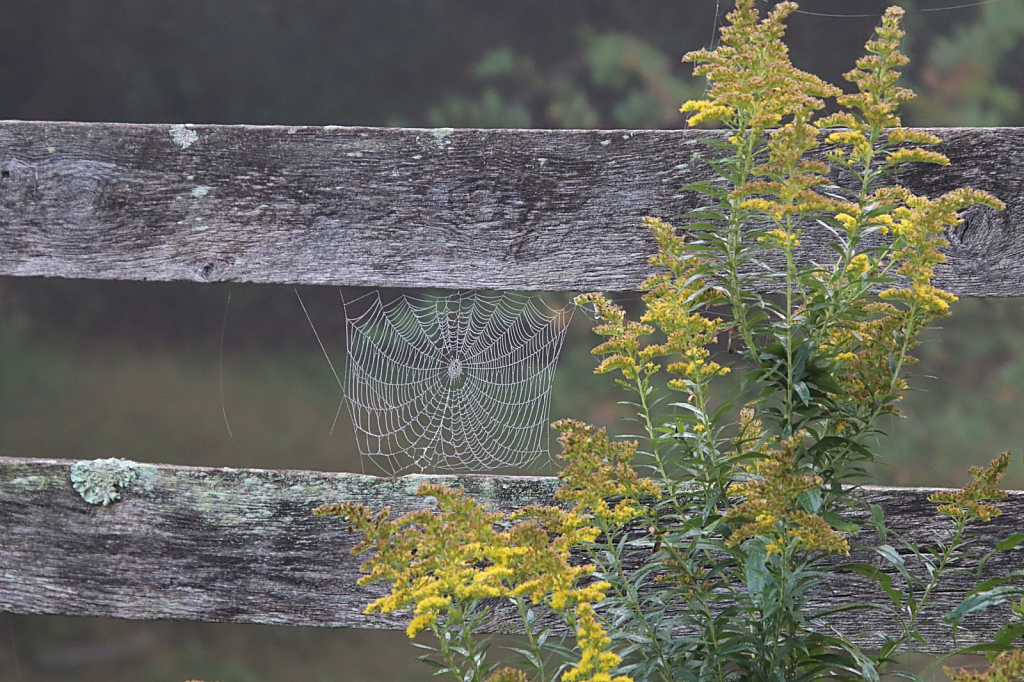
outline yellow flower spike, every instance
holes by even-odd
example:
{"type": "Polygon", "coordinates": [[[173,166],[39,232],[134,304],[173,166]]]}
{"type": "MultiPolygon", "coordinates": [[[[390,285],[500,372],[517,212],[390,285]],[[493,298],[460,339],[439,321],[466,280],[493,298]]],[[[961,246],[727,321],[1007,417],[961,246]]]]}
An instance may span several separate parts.
{"type": "Polygon", "coordinates": [[[553,609],[558,610],[564,609],[569,600],[570,594],[568,590],[562,590],[552,593],[549,603],[553,609]]]}
{"type": "Polygon", "coordinates": [[[851,130],[849,131],[842,131],[831,133],[826,139],[827,143],[840,144],[854,144],[866,140],[862,132],[855,130],[851,130]]]}
{"type": "Polygon", "coordinates": [[[758,237],[758,241],[760,242],[773,244],[783,249],[788,250],[793,249],[801,244],[795,233],[788,233],[781,229],[776,228],[766,232],[763,236],[758,237]]]}
{"type": "Polygon", "coordinates": [[[1007,494],[999,488],[999,484],[1008,469],[1011,458],[1009,452],[1004,452],[983,469],[979,467],[972,467],[969,472],[972,480],[959,491],[934,493],[928,498],[930,502],[941,503],[938,508],[938,512],[952,518],[965,520],[976,519],[987,522],[1002,512],[994,505],[981,503],[991,500],[1005,499],[1007,494]]]}
{"type": "Polygon", "coordinates": [[[428,610],[438,610],[443,608],[447,608],[451,601],[451,597],[444,597],[436,595],[424,598],[416,605],[415,612],[418,613],[422,613],[428,610]]]}
{"type": "Polygon", "coordinates": [[[847,274],[857,278],[865,274],[871,269],[871,264],[866,254],[861,253],[852,258],[846,269],[847,274]]]}
{"type": "Polygon", "coordinates": [[[799,433],[780,443],[781,449],[767,449],[764,457],[755,461],[748,469],[753,476],[745,482],[733,484],[730,492],[744,499],[726,512],[725,519],[743,522],[728,538],[727,545],[735,546],[754,536],[770,538],[766,544],[769,554],[782,554],[783,546],[778,535],[780,527],[785,529],[785,534],[795,538],[806,550],[834,553],[847,553],[850,547],[842,534],[832,529],[821,517],[808,514],[797,507],[797,499],[802,493],[820,487],[823,480],[816,475],[796,475],[793,451],[806,434],[799,433]]]}
{"type": "Polygon", "coordinates": [[[855,217],[846,213],[840,213],[835,216],[836,220],[842,224],[847,230],[852,230],[856,228],[858,221],[855,217]]]}
{"type": "Polygon", "coordinates": [[[935,135],[922,130],[909,129],[905,128],[892,128],[887,132],[888,140],[891,144],[900,144],[904,143],[919,144],[938,144],[943,140],[935,135]]]}
{"type": "Polygon", "coordinates": [[[684,113],[691,112],[697,112],[687,120],[687,124],[692,127],[709,120],[713,120],[726,122],[732,119],[735,115],[735,111],[730,107],[704,100],[692,100],[683,104],[680,108],[680,112],[684,113]]]}
{"type": "Polygon", "coordinates": [[[410,639],[415,638],[417,634],[425,629],[429,628],[436,622],[437,614],[422,614],[413,618],[406,630],[406,634],[410,639]]]}
{"type": "Polygon", "coordinates": [[[892,166],[912,162],[930,163],[945,166],[950,164],[949,158],[944,155],[936,152],[927,151],[920,148],[904,149],[893,150],[886,158],[886,164],[892,166]]]}
{"type": "MultiPolygon", "coordinates": [[[[564,682],[582,681],[593,682],[611,682],[610,674],[621,662],[621,657],[607,649],[611,641],[599,624],[590,603],[584,602],[576,606],[576,625],[577,647],[579,651],[579,660],[576,665],[565,672],[562,678],[564,682]]],[[[632,682],[631,678],[619,675],[615,680],[626,680],[632,682]]]]}
{"type": "Polygon", "coordinates": [[[771,214],[773,210],[777,205],[776,203],[762,198],[753,198],[745,201],[740,204],[740,208],[747,210],[756,210],[771,214]]]}

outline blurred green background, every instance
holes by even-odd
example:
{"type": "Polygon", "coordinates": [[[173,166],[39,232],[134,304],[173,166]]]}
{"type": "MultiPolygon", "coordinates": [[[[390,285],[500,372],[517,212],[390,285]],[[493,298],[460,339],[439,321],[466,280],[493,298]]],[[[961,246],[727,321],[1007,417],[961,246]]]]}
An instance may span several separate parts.
{"type": "MultiPolygon", "coordinates": [[[[681,128],[678,104],[704,90],[678,60],[686,51],[711,46],[715,27],[731,4],[725,0],[570,0],[503,3],[444,0],[88,0],[1,1],[0,6],[0,118],[93,121],[516,127],[681,128]]],[[[166,463],[359,471],[347,414],[330,430],[342,395],[290,287],[0,279],[0,453],[10,456],[88,458],[115,456],[166,463]]],[[[0,615],[0,679],[20,682],[201,679],[234,682],[321,680],[345,682],[422,680],[429,674],[402,633],[0,615]]],[[[925,335],[903,418],[892,420],[886,458],[876,467],[880,482],[903,485],[961,485],[967,468],[1010,448],[1017,456],[1008,485],[1024,488],[1024,311],[1019,300],[962,300],[949,320],[925,335]]],[[[955,0],[906,1],[910,64],[906,80],[921,96],[905,110],[909,125],[1023,125],[1024,1],[1004,0],[944,11],[955,0]]],[[[851,65],[887,3],[870,0],[805,0],[790,26],[793,62],[836,83],[851,65]]],[[[594,377],[587,319],[576,314],[556,376],[551,417],[576,416],[622,431],[620,397],[607,377],[594,377]]],[[[300,293],[336,367],[344,360],[343,314],[336,289],[300,288],[300,293]]]]}

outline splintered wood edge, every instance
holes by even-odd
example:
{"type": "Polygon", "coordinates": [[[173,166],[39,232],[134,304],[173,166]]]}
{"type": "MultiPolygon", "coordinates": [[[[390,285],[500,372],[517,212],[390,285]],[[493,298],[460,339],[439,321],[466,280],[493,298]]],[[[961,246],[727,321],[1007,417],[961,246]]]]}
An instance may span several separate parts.
{"type": "MultiPolygon", "coordinates": [[[[72,485],[72,460],[0,458],[0,610],[23,613],[364,628],[405,629],[406,614],[364,615],[365,604],[386,592],[384,587],[357,588],[360,560],[349,553],[357,538],[340,518],[312,516],[314,506],[349,500],[378,509],[389,506],[395,515],[432,505],[432,500],[414,495],[424,479],[465,490],[494,510],[506,512],[526,505],[550,503],[559,483],[552,477],[464,475],[418,475],[389,479],[346,473],[194,467],[132,463],[126,487],[115,489],[120,499],[105,505],[86,502],[84,480],[103,467],[91,461],[75,469],[81,492],[72,485]]],[[[936,489],[866,487],[866,499],[883,507],[889,528],[919,543],[949,531],[949,524],[925,498],[936,489]]],[[[850,574],[834,573],[814,597],[812,608],[879,600],[877,589],[867,596],[871,583],[850,574]]],[[[982,552],[1021,527],[1024,516],[1024,493],[1014,491],[1000,504],[1004,515],[979,527],[975,550],[982,552]]],[[[837,615],[830,623],[845,633],[894,630],[884,608],[869,608],[837,615]]],[[[1006,612],[995,609],[980,614],[958,633],[958,644],[975,642],[1005,622],[1006,612]]],[[[938,620],[962,598],[967,584],[961,577],[934,593],[935,605],[926,615],[938,620]]],[[[986,575],[1007,572],[1020,566],[1020,549],[999,553],[987,566],[986,575]]],[[[953,645],[948,627],[927,623],[921,626],[938,652],[953,645]]],[[[498,606],[496,628],[516,629],[515,614],[498,606]]],[[[865,530],[852,543],[878,543],[865,530]]],[[[856,550],[863,560],[873,561],[871,549],[856,550]]],[[[89,479],[91,485],[104,485],[101,476],[89,479]]]]}
{"type": "MultiPolygon", "coordinates": [[[[723,136],[716,131],[421,129],[34,122],[0,121],[0,275],[122,280],[277,283],[347,286],[574,291],[634,289],[651,271],[646,260],[656,247],[640,219],[647,214],[675,221],[699,204],[701,196],[679,188],[714,176],[709,161],[719,152],[701,142],[723,136]]],[[[894,180],[930,197],[964,185],[986,190],[1007,202],[1007,211],[973,208],[949,235],[948,264],[937,269],[936,285],[963,297],[1024,295],[1024,128],[954,128],[933,130],[946,140],[936,148],[951,158],[950,168],[913,163],[894,180]]],[[[802,235],[801,257],[807,264],[828,258],[826,232],[811,226],[802,235]]]]}

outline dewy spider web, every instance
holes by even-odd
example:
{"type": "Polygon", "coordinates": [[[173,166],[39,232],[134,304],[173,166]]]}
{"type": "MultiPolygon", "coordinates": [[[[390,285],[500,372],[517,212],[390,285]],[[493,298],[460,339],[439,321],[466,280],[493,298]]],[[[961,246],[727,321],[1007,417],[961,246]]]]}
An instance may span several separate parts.
{"type": "Polygon", "coordinates": [[[551,309],[537,297],[512,293],[468,292],[433,298],[418,298],[406,295],[385,304],[376,292],[345,304],[348,360],[344,382],[347,401],[361,455],[372,467],[393,476],[416,472],[479,471],[528,466],[549,455],[549,407],[553,375],[571,313],[566,309],[551,309]],[[368,307],[357,315],[353,311],[368,302],[368,307]]]}

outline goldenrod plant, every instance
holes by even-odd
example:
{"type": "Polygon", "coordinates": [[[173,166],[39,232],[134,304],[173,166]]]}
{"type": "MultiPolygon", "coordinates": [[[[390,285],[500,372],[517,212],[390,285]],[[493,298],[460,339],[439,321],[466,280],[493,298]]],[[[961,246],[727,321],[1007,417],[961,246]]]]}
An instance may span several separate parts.
{"type": "MultiPolygon", "coordinates": [[[[857,89],[850,95],[791,65],[783,39],[785,18],[797,8],[791,1],[778,4],[761,20],[752,0],[738,0],[717,48],[684,56],[709,83],[706,98],[682,104],[691,126],[717,121],[726,133],[713,138],[715,178],[683,188],[706,199],[678,228],[659,218],[645,218],[659,248],[649,261],[656,271],[642,284],[644,311],[637,321],[600,293],[576,298],[597,314],[599,373],[615,373],[637,409],[638,441],[611,442],[602,431],[571,419],[557,422],[565,465],[555,507],[527,507],[505,519],[458,491],[427,483],[418,492],[436,499],[436,507],[395,518],[352,503],[321,507],[316,513],[343,516],[365,537],[355,552],[372,551],[359,584],[387,581],[392,592],[368,605],[367,612],[410,611],[409,637],[429,629],[439,642],[430,656],[442,673],[466,682],[545,682],[878,680],[897,652],[923,644],[922,614],[936,588],[971,550],[970,524],[997,515],[998,482],[1010,462],[1007,454],[974,476],[964,491],[933,496],[952,529],[928,544],[905,542],[886,527],[882,510],[859,499],[858,487],[880,443],[879,417],[896,412],[917,335],[957,299],[932,284],[935,266],[943,262],[944,230],[959,223],[958,210],[980,204],[1001,210],[1002,202],[980,190],[960,189],[929,199],[894,183],[892,174],[908,164],[948,165],[932,133],[902,128],[896,108],[914,95],[896,84],[906,60],[899,50],[902,10],[890,7],[856,67],[845,76],[857,89]],[[861,603],[814,609],[810,595],[835,571],[855,572],[876,580],[879,590],[861,603]],[[509,601],[520,616],[526,644],[514,650],[517,668],[489,653],[494,601],[509,601]],[[887,634],[842,632],[829,626],[842,610],[878,607],[886,599],[894,626],[887,634]],[[842,514],[870,508],[868,525],[880,536],[873,563],[851,559],[850,533],[861,528],[842,514]],[[842,108],[837,114],[821,115],[830,97],[842,108]],[[575,637],[556,639],[558,625],[575,637]]],[[[952,631],[968,613],[997,602],[1005,584],[982,584],[947,621],[952,631]]],[[[1007,648],[1019,633],[1012,624],[988,651],[1007,648]]],[[[1024,541],[1024,534],[1000,544],[1006,550],[1024,541]]],[[[998,658],[994,670],[1018,664],[998,658]]]]}
{"type": "Polygon", "coordinates": [[[971,671],[962,669],[956,671],[946,668],[945,672],[953,682],[1018,682],[1024,678],[1024,650],[1016,649],[1016,650],[1004,652],[998,655],[986,671],[971,671]]]}

